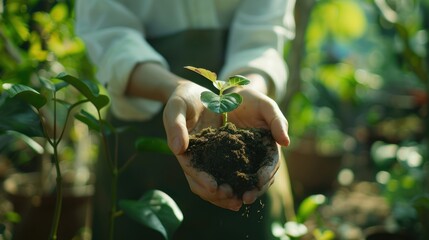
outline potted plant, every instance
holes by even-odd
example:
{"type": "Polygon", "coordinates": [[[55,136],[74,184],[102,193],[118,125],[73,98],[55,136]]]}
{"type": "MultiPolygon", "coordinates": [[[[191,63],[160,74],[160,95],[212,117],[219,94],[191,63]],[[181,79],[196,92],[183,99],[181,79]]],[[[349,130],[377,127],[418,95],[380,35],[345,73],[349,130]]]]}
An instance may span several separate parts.
{"type": "MultiPolygon", "coordinates": [[[[90,175],[88,169],[77,172],[78,169],[66,168],[59,158],[63,149],[62,143],[65,137],[70,115],[76,107],[90,100],[79,100],[74,103],[69,103],[56,97],[59,92],[68,85],[67,80],[74,79],[65,74],[60,74],[55,79],[60,82],[55,82],[40,77],[40,82],[44,91],[44,95],[26,85],[3,83],[3,89],[13,99],[23,101],[33,108],[21,108],[17,106],[12,114],[7,114],[2,121],[2,130],[10,134],[12,130],[15,135],[22,131],[24,135],[17,135],[28,143],[42,159],[39,163],[41,166],[30,173],[16,173],[9,176],[4,183],[4,187],[9,198],[14,205],[14,210],[20,214],[22,221],[14,226],[14,239],[25,239],[29,237],[43,238],[60,236],[65,238],[70,238],[77,234],[80,229],[86,226],[86,213],[90,207],[90,200],[93,192],[90,182],[90,175]],[[25,135],[32,130],[27,130],[25,125],[15,125],[21,120],[13,121],[21,116],[26,110],[30,110],[25,114],[31,114],[36,121],[31,127],[34,133],[31,137],[39,137],[35,140],[25,135]],[[42,227],[36,224],[39,220],[48,223],[42,227]],[[60,219],[63,205],[64,213],[67,217],[60,219]],[[58,230],[63,234],[59,236],[58,230]],[[59,117],[63,117],[61,122],[59,117]]],[[[16,106],[12,104],[3,104],[2,109],[16,106]]],[[[14,103],[12,99],[6,103],[14,103]]]]}
{"type": "Polygon", "coordinates": [[[277,151],[277,146],[269,130],[257,128],[243,129],[237,128],[233,123],[228,121],[228,112],[232,111],[238,107],[242,102],[242,97],[237,93],[227,93],[226,91],[234,87],[238,87],[244,85],[249,84],[249,80],[243,76],[237,75],[231,77],[226,81],[217,80],[217,74],[205,69],[188,66],[186,68],[199,74],[211,81],[215,87],[219,90],[219,94],[209,91],[202,92],[200,98],[203,105],[211,111],[222,115],[222,125],[218,128],[210,127],[203,129],[198,133],[190,136],[189,145],[187,152],[192,158],[191,163],[195,168],[208,173],[214,177],[218,184],[229,184],[238,198],[242,197],[243,193],[256,187],[258,182],[258,171],[261,167],[274,164],[279,159],[276,157],[277,151]]]}
{"type": "MultiPolygon", "coordinates": [[[[32,182],[36,176],[37,182],[46,183],[42,185],[28,187],[28,181],[23,181],[22,175],[14,175],[5,181],[5,188],[14,204],[15,210],[20,215],[22,220],[14,226],[14,239],[70,239],[77,235],[82,227],[89,226],[84,224],[89,211],[92,189],[90,185],[85,190],[83,195],[77,195],[75,190],[68,194],[67,189],[68,175],[61,166],[60,144],[65,137],[65,133],[74,109],[85,103],[90,103],[95,108],[98,118],[84,110],[77,114],[76,118],[86,124],[89,128],[98,131],[104,140],[107,134],[117,134],[118,130],[114,128],[102,118],[101,109],[107,106],[110,100],[107,95],[100,94],[99,86],[92,81],[78,79],[63,72],[51,79],[40,79],[42,87],[40,92],[26,85],[4,83],[2,87],[10,98],[5,98],[3,93],[0,104],[0,110],[7,114],[0,121],[0,133],[22,133],[29,145],[35,147],[51,161],[52,165],[46,173],[36,172],[32,174],[32,182]],[[72,85],[83,97],[71,103],[59,98],[60,91],[72,85]],[[47,118],[42,109],[46,107],[52,107],[53,119],[51,127],[48,123],[47,118]],[[58,121],[59,108],[65,109],[66,115],[63,122],[58,121]],[[40,144],[31,138],[35,136],[41,137],[40,142],[46,142],[49,147],[40,144]],[[82,201],[75,197],[85,196],[85,207],[81,207],[82,201]],[[70,224],[65,221],[75,219],[81,220],[76,223],[70,224]],[[32,191],[23,194],[18,190],[29,189],[32,191]],[[49,191],[42,191],[48,186],[49,191]],[[68,205],[74,203],[75,201],[79,205],[68,205]],[[13,105],[18,101],[20,105],[13,105]],[[31,223],[31,219],[36,221],[31,223]]],[[[110,210],[105,210],[111,221],[109,232],[112,239],[113,237],[115,219],[119,217],[124,213],[142,224],[160,232],[166,239],[170,239],[174,231],[183,219],[180,210],[171,198],[163,192],[156,190],[146,192],[140,200],[116,200],[116,182],[118,177],[133,159],[129,160],[124,166],[118,166],[116,157],[110,156],[107,143],[103,141],[103,148],[106,154],[106,161],[112,162],[112,205],[110,210]]],[[[164,140],[142,137],[136,141],[136,151],[170,152],[164,140]]],[[[78,179],[72,176],[70,183],[73,187],[77,185],[78,179]]]]}

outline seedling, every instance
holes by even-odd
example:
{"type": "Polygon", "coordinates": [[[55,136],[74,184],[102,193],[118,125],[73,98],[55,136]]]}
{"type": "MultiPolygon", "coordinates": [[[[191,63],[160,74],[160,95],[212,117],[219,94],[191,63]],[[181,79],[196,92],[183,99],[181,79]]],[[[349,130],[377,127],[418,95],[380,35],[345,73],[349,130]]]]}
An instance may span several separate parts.
{"type": "Polygon", "coordinates": [[[225,93],[226,90],[231,88],[249,84],[250,80],[243,76],[239,75],[235,75],[231,77],[226,81],[222,81],[217,79],[217,75],[215,73],[203,68],[198,68],[190,66],[184,67],[189,70],[193,71],[206,78],[212,82],[215,88],[219,90],[219,94],[214,93],[210,91],[206,91],[202,92],[200,98],[204,106],[215,113],[222,114],[223,118],[223,126],[225,126],[228,120],[228,112],[230,112],[237,108],[242,102],[242,97],[237,93],[225,93]]]}

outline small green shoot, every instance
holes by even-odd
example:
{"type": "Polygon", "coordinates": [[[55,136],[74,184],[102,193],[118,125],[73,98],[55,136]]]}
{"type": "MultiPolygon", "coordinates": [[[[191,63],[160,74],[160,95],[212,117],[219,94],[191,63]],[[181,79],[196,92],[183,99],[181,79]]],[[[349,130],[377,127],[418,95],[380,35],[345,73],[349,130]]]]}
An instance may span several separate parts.
{"type": "Polygon", "coordinates": [[[239,75],[235,75],[231,77],[226,81],[222,81],[217,79],[217,75],[215,73],[203,68],[198,68],[190,66],[184,67],[189,70],[193,71],[206,78],[212,82],[215,88],[219,90],[219,94],[214,93],[210,91],[206,91],[202,92],[200,98],[204,106],[215,113],[222,114],[223,118],[223,125],[225,126],[228,120],[228,116],[227,113],[232,111],[238,107],[242,102],[242,97],[237,93],[225,93],[226,90],[231,88],[249,84],[250,80],[243,76],[239,75]]]}

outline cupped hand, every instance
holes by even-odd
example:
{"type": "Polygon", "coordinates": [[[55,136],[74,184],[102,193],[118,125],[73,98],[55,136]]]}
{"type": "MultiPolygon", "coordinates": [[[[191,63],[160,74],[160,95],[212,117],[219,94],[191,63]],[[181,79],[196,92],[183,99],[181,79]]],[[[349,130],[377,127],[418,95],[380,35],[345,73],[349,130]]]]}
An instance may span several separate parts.
{"type": "Polygon", "coordinates": [[[274,163],[271,165],[265,166],[258,170],[258,187],[244,193],[242,197],[243,202],[247,204],[251,204],[259,197],[264,194],[273,183],[275,174],[279,168],[280,164],[279,158],[280,146],[288,146],[290,141],[288,134],[288,122],[275,101],[260,92],[250,88],[239,88],[236,90],[243,98],[243,102],[237,109],[229,113],[229,118],[237,127],[244,128],[261,128],[270,129],[274,139],[277,143],[277,147],[273,153],[274,163]]]}
{"type": "Polygon", "coordinates": [[[190,187],[191,191],[199,196],[203,199],[217,206],[231,210],[238,211],[242,205],[242,201],[234,196],[233,192],[230,186],[226,184],[218,185],[214,177],[207,173],[196,169],[191,166],[191,157],[185,153],[189,143],[189,133],[197,133],[202,129],[209,126],[217,127],[221,125],[221,117],[211,112],[204,107],[200,100],[200,93],[208,90],[191,82],[184,82],[180,83],[167,102],[164,110],[163,119],[169,146],[175,155],[184,172],[186,178],[190,187]]]}
{"type": "MultiPolygon", "coordinates": [[[[189,133],[195,133],[206,127],[210,126],[217,127],[221,125],[222,120],[220,115],[212,113],[203,106],[200,100],[200,94],[207,89],[188,81],[182,81],[178,86],[167,102],[164,111],[163,119],[169,145],[176,157],[184,172],[189,185],[192,191],[203,199],[217,206],[236,211],[240,209],[243,203],[247,204],[251,204],[260,196],[265,193],[274,180],[274,176],[279,166],[278,156],[279,146],[274,154],[275,160],[273,165],[268,166],[261,168],[258,172],[259,180],[257,188],[251,190],[244,193],[242,198],[238,198],[234,195],[230,186],[226,184],[218,185],[213,177],[209,174],[198,170],[192,167],[190,161],[190,157],[184,153],[189,143],[189,133]]],[[[287,122],[277,105],[272,99],[257,91],[245,88],[238,90],[243,97],[243,102],[241,106],[235,110],[229,113],[229,120],[239,127],[244,128],[254,127],[270,129],[276,142],[281,145],[287,146],[289,143],[289,138],[287,134],[287,122]]]]}

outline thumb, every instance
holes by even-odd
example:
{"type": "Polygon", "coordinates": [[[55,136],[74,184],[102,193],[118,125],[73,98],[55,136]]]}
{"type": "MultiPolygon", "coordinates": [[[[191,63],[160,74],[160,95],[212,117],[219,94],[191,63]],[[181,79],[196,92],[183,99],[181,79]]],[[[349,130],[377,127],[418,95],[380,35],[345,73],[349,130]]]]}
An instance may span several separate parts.
{"type": "Polygon", "coordinates": [[[285,117],[275,117],[271,122],[270,126],[273,136],[277,143],[278,143],[283,146],[288,146],[290,143],[290,139],[288,133],[288,123],[285,117]]]}
{"type": "Polygon", "coordinates": [[[166,105],[163,114],[163,119],[164,127],[166,132],[168,145],[175,155],[179,155],[184,153],[188,146],[189,142],[189,138],[188,131],[186,125],[186,105],[183,100],[179,98],[175,98],[169,100],[166,105]]]}

